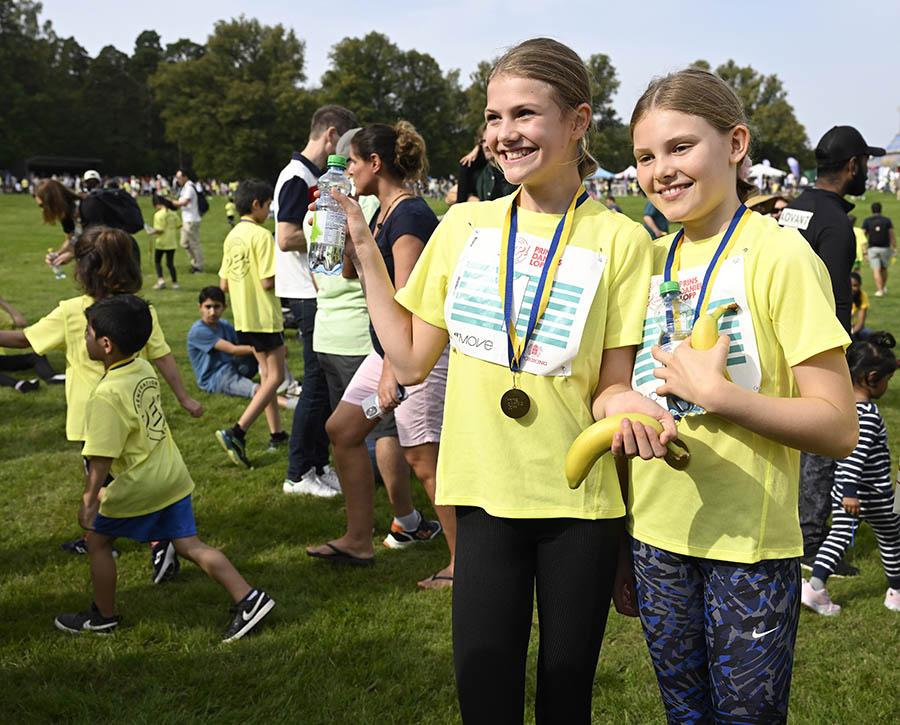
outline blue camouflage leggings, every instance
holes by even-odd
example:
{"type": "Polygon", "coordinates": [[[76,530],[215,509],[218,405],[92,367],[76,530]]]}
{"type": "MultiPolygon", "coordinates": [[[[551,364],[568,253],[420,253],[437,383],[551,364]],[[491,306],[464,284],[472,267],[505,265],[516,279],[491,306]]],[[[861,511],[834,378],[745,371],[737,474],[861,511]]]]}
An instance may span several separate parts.
{"type": "Polygon", "coordinates": [[[632,546],[636,591],[641,620],[669,723],[701,723],[766,724],[786,722],[794,648],[800,608],[800,577],[798,559],[774,559],[747,565],[675,554],[634,540],[632,546]]]}

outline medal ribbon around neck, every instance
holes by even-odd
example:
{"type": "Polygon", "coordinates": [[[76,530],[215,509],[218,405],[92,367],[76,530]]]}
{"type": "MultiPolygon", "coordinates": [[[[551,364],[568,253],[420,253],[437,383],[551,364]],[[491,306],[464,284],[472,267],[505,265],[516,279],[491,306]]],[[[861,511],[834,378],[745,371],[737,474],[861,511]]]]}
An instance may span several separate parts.
{"type": "Polygon", "coordinates": [[[538,321],[545,311],[549,302],[553,279],[566,246],[571,229],[575,209],[588,199],[588,194],[583,185],[575,192],[566,212],[558,224],[545,259],[531,309],[526,333],[520,341],[512,318],[514,266],[517,229],[517,215],[518,197],[521,187],[514,194],[505,218],[501,239],[501,250],[498,281],[499,292],[503,308],[504,320],[508,334],[508,345],[509,367],[514,372],[519,372],[521,358],[538,321]]]}
{"type": "MultiPolygon", "coordinates": [[[[691,328],[701,314],[705,313],[708,305],[708,293],[712,288],[716,276],[752,212],[742,203],[736,211],[706,270],[695,308],[691,328]]],[[[672,280],[672,272],[674,268],[677,279],[677,273],[680,268],[680,258],[684,232],[683,227],[676,235],[669,249],[664,270],[664,282],[672,280]]],[[[675,318],[671,312],[667,312],[667,322],[671,324],[675,318]]]]}

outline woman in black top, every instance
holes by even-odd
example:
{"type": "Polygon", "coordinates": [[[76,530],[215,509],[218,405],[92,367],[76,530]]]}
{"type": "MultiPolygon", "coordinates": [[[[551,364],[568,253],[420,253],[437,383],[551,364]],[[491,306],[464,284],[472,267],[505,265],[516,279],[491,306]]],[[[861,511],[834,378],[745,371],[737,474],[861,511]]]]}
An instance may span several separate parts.
{"type": "MultiPolygon", "coordinates": [[[[365,439],[378,420],[366,418],[361,403],[370,394],[377,393],[379,407],[386,413],[395,409],[400,442],[408,463],[423,484],[433,502],[447,360],[447,352],[426,381],[407,390],[410,398],[401,404],[402,394],[390,363],[372,329],[373,351],[361,365],[325,427],[333,444],[334,457],[346,501],[347,529],[343,536],[325,544],[307,549],[309,556],[360,565],[373,563],[374,546],[372,542],[374,479],[365,439]]],[[[376,123],[363,129],[352,140],[348,171],[360,195],[376,195],[382,207],[373,219],[371,228],[395,288],[402,288],[437,224],[437,218],[426,202],[411,190],[411,185],[426,176],[425,142],[409,123],[402,121],[394,126],[376,123]]],[[[452,559],[448,566],[418,584],[426,589],[447,586],[452,582],[455,541],[455,515],[453,507],[435,507],[441,522],[429,521],[414,509],[408,485],[389,490],[395,519],[384,542],[389,548],[401,548],[432,539],[444,529],[452,559]]],[[[344,276],[356,276],[353,265],[345,262],[344,276]]]]}

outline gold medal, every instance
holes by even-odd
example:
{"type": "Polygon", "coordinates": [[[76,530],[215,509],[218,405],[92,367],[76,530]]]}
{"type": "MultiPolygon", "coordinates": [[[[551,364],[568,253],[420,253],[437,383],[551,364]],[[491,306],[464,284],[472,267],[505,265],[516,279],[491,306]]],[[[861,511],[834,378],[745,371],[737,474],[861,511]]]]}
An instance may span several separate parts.
{"type": "Polygon", "coordinates": [[[524,391],[513,387],[502,394],[500,402],[501,411],[508,417],[515,419],[525,416],[530,411],[530,399],[524,391]]]}

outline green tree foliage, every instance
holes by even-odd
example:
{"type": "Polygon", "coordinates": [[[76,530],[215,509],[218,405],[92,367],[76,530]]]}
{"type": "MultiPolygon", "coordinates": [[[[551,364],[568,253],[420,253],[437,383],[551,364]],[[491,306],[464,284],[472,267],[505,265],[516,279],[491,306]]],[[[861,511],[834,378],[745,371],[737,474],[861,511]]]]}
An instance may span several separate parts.
{"type": "MultiPolygon", "coordinates": [[[[815,164],[805,128],[796,118],[793,107],[787,100],[787,93],[777,75],[762,75],[750,66],[739,66],[730,58],[726,63],[719,65],[714,72],[733,88],[743,104],[753,137],[751,155],[754,162],[767,159],[776,167],[785,169],[787,156],[797,157],[803,167],[815,164]]],[[[710,64],[702,59],[693,63],[694,67],[710,70],[710,64]]]]}
{"type": "Polygon", "coordinates": [[[304,80],[304,43],[281,25],[270,27],[242,16],[238,19],[217,22],[202,54],[182,43],[176,57],[189,56],[185,59],[160,63],[150,81],[165,124],[167,138],[179,144],[181,150],[192,159],[193,169],[198,175],[225,178],[259,177],[273,179],[289,157],[292,148],[304,141],[315,101],[311,94],[300,87],[304,80]]]}
{"type": "Polygon", "coordinates": [[[362,38],[345,38],[333,46],[329,56],[332,65],[322,78],[322,102],[339,104],[353,110],[362,124],[379,122],[392,124],[401,119],[412,123],[425,140],[432,175],[444,176],[455,170],[463,137],[467,135],[460,123],[467,99],[460,89],[457,70],[444,75],[432,56],[414,50],[403,51],[386,36],[373,31],[362,38]]]}
{"type": "Polygon", "coordinates": [[[630,138],[627,126],[619,119],[612,105],[612,100],[620,84],[616,71],[609,57],[604,54],[593,54],[586,63],[591,78],[594,130],[589,140],[589,149],[600,165],[609,171],[617,172],[627,167],[633,161],[630,138]]]}

